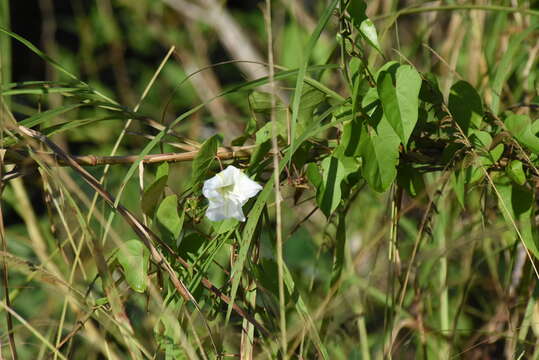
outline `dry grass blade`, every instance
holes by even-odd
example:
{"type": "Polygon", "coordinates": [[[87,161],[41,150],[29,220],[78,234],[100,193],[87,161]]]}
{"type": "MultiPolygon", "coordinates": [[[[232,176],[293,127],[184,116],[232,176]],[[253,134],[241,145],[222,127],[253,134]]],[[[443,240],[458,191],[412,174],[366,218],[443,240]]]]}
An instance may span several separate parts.
{"type": "MultiPolygon", "coordinates": [[[[10,312],[6,312],[6,319],[8,334],[9,344],[11,355],[14,360],[18,359],[14,335],[12,316],[10,312]]],[[[8,267],[4,257],[2,260],[2,279],[4,291],[5,302],[7,307],[11,307],[9,292],[8,267]]],[[[3,252],[7,252],[7,242],[5,234],[4,221],[4,217],[1,200],[0,202],[0,237],[2,249],[3,252]]],[[[0,196],[2,195],[4,188],[4,184],[1,179],[3,174],[4,166],[4,161],[5,150],[2,149],[0,153],[0,196]]]]}

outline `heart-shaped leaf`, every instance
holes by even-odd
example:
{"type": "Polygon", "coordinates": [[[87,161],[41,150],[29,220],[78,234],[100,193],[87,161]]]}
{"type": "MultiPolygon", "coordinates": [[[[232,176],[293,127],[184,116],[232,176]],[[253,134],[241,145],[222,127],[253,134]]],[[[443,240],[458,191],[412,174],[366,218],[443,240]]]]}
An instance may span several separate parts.
{"type": "Polygon", "coordinates": [[[124,275],[127,282],[133,290],[142,293],[147,289],[147,272],[149,264],[149,252],[142,242],[136,239],[134,240],[130,240],[121,245],[117,255],[117,259],[124,271],[124,275]]]}
{"type": "Polygon", "coordinates": [[[379,97],[383,107],[385,117],[391,126],[400,138],[402,143],[406,146],[418,120],[419,93],[421,86],[421,78],[418,72],[412,67],[408,65],[402,65],[394,72],[390,69],[386,71],[381,71],[377,80],[377,86],[379,97]]]}

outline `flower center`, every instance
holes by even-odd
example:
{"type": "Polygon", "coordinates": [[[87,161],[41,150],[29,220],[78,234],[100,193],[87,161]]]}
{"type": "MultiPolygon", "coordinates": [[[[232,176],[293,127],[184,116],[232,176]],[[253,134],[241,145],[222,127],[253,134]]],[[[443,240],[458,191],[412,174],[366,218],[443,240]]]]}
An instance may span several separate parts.
{"type": "Polygon", "coordinates": [[[234,188],[234,184],[230,184],[230,185],[223,186],[217,189],[218,192],[224,197],[228,197],[228,195],[232,192],[234,188]]]}

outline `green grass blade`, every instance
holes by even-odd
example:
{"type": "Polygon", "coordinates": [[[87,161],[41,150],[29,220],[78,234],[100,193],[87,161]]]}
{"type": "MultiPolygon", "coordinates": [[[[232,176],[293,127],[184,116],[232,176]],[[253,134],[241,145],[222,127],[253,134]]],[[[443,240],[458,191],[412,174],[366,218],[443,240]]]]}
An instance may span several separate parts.
{"type": "Polygon", "coordinates": [[[339,0],[333,0],[321,16],[317,26],[314,30],[310,38],[304,53],[305,58],[303,60],[302,65],[299,69],[297,79],[296,78],[295,94],[292,107],[292,111],[290,143],[292,148],[294,148],[297,124],[300,107],[301,98],[306,72],[310,57],[317,42],[323,30],[326,26],[335,8],[339,2],[339,0]]]}
{"type": "Polygon", "coordinates": [[[0,32],[16,40],[26,47],[31,51],[37,55],[54,68],[69,78],[77,81],[86,86],[90,89],[96,94],[108,102],[113,104],[117,104],[117,102],[108,97],[96,90],[91,89],[89,85],[79,79],[75,75],[70,72],[57,62],[47,55],[40,50],[34,45],[29,41],[22,37],[10,31],[5,28],[0,26],[0,32]]]}
{"type": "Polygon", "coordinates": [[[512,63],[521,45],[522,41],[528,37],[533,32],[538,30],[538,26],[534,26],[512,37],[510,41],[509,45],[496,69],[496,73],[492,85],[492,97],[491,108],[494,114],[497,114],[499,111],[500,99],[504,83],[510,73],[513,69],[512,63]]]}

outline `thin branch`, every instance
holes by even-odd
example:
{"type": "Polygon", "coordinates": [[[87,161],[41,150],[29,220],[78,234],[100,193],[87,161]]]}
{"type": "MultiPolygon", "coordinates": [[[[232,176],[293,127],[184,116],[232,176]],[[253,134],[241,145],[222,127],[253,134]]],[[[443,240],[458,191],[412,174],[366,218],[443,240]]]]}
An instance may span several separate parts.
{"type": "MultiPolygon", "coordinates": [[[[83,155],[79,156],[69,154],[69,161],[63,156],[57,153],[35,152],[40,156],[50,157],[60,166],[71,166],[72,162],[84,166],[98,166],[107,165],[130,164],[134,163],[141,157],[137,155],[109,156],[83,155]]],[[[190,152],[176,153],[151,154],[143,157],[141,162],[145,164],[149,164],[167,162],[181,162],[192,161],[197,155],[199,151],[188,151],[190,152]]],[[[252,150],[257,146],[245,146],[239,147],[222,148],[217,152],[216,157],[222,160],[236,159],[250,157],[252,150]]],[[[37,166],[37,163],[31,158],[27,152],[23,151],[7,150],[6,154],[5,163],[10,164],[30,165],[37,166]]]]}

